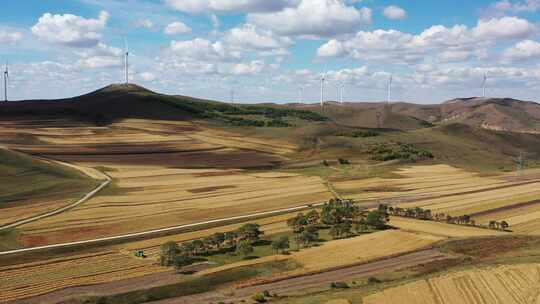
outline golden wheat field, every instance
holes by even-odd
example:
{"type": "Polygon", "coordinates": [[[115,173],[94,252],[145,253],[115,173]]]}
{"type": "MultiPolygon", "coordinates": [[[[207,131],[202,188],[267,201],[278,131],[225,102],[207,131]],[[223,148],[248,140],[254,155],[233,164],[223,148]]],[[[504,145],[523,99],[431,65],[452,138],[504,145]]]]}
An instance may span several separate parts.
{"type": "MultiPolygon", "coordinates": [[[[171,268],[163,267],[157,265],[159,255],[160,245],[168,241],[180,242],[205,237],[217,232],[231,231],[240,227],[243,223],[230,225],[175,235],[110,246],[99,252],[51,259],[38,262],[19,264],[11,266],[0,267],[0,286],[2,286],[2,293],[0,293],[0,303],[10,300],[16,300],[47,293],[64,288],[110,282],[162,272],[171,271],[171,268]],[[143,249],[147,259],[135,258],[133,253],[143,249]]],[[[291,213],[250,221],[258,223],[265,235],[270,235],[283,232],[289,229],[286,225],[286,220],[296,215],[291,213]]]]}
{"type": "Polygon", "coordinates": [[[37,222],[21,226],[22,240],[34,243],[52,243],[60,241],[79,240],[138,231],[141,231],[221,218],[304,205],[311,203],[324,201],[332,197],[320,178],[291,175],[252,175],[241,170],[191,169],[178,169],[150,166],[119,165],[110,167],[108,173],[114,179],[114,189],[97,196],[78,207],[53,217],[37,222]]]}
{"type": "Polygon", "coordinates": [[[286,275],[293,275],[313,272],[317,272],[322,270],[369,262],[380,258],[397,255],[427,247],[445,238],[429,234],[408,232],[396,230],[387,230],[350,238],[331,241],[323,243],[322,245],[301,250],[297,252],[293,252],[289,255],[270,256],[248,261],[243,261],[214,268],[201,272],[201,274],[216,272],[248,265],[253,265],[276,260],[290,260],[301,266],[286,275]]]}
{"type": "Polygon", "coordinates": [[[540,233],[540,210],[536,203],[540,198],[540,181],[537,170],[526,170],[524,176],[518,178],[512,173],[493,176],[483,176],[446,165],[421,166],[405,167],[394,171],[401,177],[388,179],[380,178],[374,178],[359,180],[340,181],[333,184],[336,190],[342,194],[364,201],[390,202],[402,208],[422,207],[436,213],[445,213],[455,216],[467,214],[472,215],[478,223],[484,224],[492,220],[507,220],[514,231],[535,234],[540,233]]]}
{"type": "Polygon", "coordinates": [[[489,268],[476,269],[456,272],[387,289],[381,292],[365,297],[362,303],[371,304],[388,304],[392,303],[417,304],[429,304],[433,303],[450,304],[489,304],[493,303],[518,304],[538,303],[540,299],[540,264],[521,264],[519,265],[507,265],[489,268]]]}
{"type": "Polygon", "coordinates": [[[10,266],[0,267],[0,284],[2,292],[0,294],[0,302],[21,299],[38,295],[69,287],[95,284],[136,277],[170,270],[167,268],[156,265],[154,261],[136,258],[111,251],[85,255],[73,256],[40,262],[10,266]]]}

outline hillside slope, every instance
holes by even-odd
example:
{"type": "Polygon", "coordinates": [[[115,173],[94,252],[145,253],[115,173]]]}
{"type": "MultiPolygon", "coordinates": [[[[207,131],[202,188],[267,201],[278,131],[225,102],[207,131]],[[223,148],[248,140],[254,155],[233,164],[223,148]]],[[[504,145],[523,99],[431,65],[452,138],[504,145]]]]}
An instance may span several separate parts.
{"type": "Polygon", "coordinates": [[[78,199],[95,187],[98,183],[78,171],[58,164],[33,157],[20,153],[0,148],[0,210],[4,210],[3,216],[0,220],[0,225],[33,215],[43,213],[69,204],[70,200],[78,199]]]}

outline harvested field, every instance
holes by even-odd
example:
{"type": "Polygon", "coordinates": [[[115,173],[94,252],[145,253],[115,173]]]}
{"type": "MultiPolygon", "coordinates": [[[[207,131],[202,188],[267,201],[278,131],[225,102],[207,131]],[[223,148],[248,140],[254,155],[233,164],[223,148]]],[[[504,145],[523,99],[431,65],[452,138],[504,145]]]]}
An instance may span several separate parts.
{"type": "Polygon", "coordinates": [[[419,233],[413,233],[396,230],[386,230],[351,238],[332,241],[323,243],[322,245],[301,250],[297,252],[293,252],[289,255],[271,256],[217,267],[203,272],[204,273],[213,272],[276,260],[290,260],[300,265],[300,268],[293,270],[285,275],[295,275],[314,272],[373,261],[381,258],[393,256],[420,249],[429,246],[445,238],[432,235],[419,233]]]}
{"type": "Polygon", "coordinates": [[[148,274],[171,271],[167,268],[155,265],[153,261],[135,258],[114,252],[102,252],[102,253],[68,257],[40,262],[3,267],[0,267],[0,285],[2,289],[0,296],[0,302],[26,298],[69,287],[109,282],[121,279],[143,276],[148,274]]]}
{"type": "Polygon", "coordinates": [[[9,144],[10,148],[32,154],[36,153],[52,156],[71,162],[83,159],[90,162],[161,165],[166,164],[170,167],[238,168],[249,167],[264,167],[273,166],[284,159],[280,156],[294,153],[296,146],[285,141],[241,137],[233,133],[215,129],[208,129],[201,124],[185,121],[169,121],[133,119],[128,119],[103,127],[74,124],[71,128],[65,128],[72,122],[38,121],[19,120],[11,125],[0,123],[0,134],[16,134],[24,139],[9,144]],[[158,162],[153,154],[161,154],[158,162]]]}
{"type": "Polygon", "coordinates": [[[540,205],[531,203],[540,200],[540,177],[537,170],[527,170],[524,176],[518,178],[512,174],[505,174],[497,176],[483,176],[445,165],[422,166],[406,167],[393,172],[403,177],[392,179],[374,178],[362,180],[337,181],[333,185],[339,193],[367,202],[379,201],[392,203],[402,208],[421,207],[430,210],[435,213],[445,213],[455,216],[467,214],[473,215],[477,222],[484,224],[492,220],[507,220],[514,231],[525,233],[540,233],[540,225],[536,225],[540,216],[540,205]]]}
{"type": "Polygon", "coordinates": [[[302,265],[302,271],[306,272],[319,271],[325,269],[354,264],[362,263],[384,257],[396,255],[415,250],[428,246],[444,238],[431,235],[419,233],[412,233],[396,230],[388,230],[341,240],[333,241],[325,243],[318,247],[314,247],[296,252],[291,255],[294,260],[302,265]]]}
{"type": "Polygon", "coordinates": [[[389,224],[402,230],[409,231],[426,233],[446,237],[470,237],[479,236],[500,235],[509,234],[507,232],[458,225],[437,222],[412,219],[399,217],[391,217],[389,224]]]}
{"type": "Polygon", "coordinates": [[[115,181],[114,189],[90,200],[84,204],[65,213],[30,224],[21,227],[21,240],[32,245],[81,240],[147,230],[259,212],[309,204],[324,201],[332,197],[320,178],[300,176],[276,177],[255,177],[238,170],[211,170],[168,169],[163,167],[107,165],[112,169],[109,174],[115,181]]]}
{"type": "Polygon", "coordinates": [[[417,304],[440,303],[448,304],[477,303],[503,303],[507,304],[536,303],[540,300],[540,264],[521,264],[519,265],[509,265],[487,268],[480,268],[452,273],[445,275],[415,282],[392,288],[387,289],[381,292],[365,297],[362,301],[367,304],[377,304],[396,303],[417,304]]]}
{"type": "MultiPolygon", "coordinates": [[[[64,288],[71,287],[105,283],[152,274],[171,271],[171,268],[158,266],[159,246],[165,242],[173,240],[179,242],[205,237],[217,232],[229,231],[239,228],[243,223],[231,225],[141,241],[120,245],[109,246],[102,251],[86,254],[73,255],[36,262],[0,267],[0,285],[7,288],[7,292],[0,295],[0,303],[6,300],[21,299],[47,293],[64,288]],[[144,259],[134,258],[134,251],[143,250],[148,257],[144,259]]],[[[284,222],[297,213],[270,217],[253,221],[261,225],[261,230],[267,235],[284,232],[288,228],[284,222]]]]}

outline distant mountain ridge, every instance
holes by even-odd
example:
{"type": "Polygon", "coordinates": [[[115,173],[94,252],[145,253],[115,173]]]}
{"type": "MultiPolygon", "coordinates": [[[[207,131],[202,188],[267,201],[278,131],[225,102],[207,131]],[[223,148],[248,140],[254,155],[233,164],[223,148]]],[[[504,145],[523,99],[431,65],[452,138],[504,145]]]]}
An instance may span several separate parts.
{"type": "MultiPolygon", "coordinates": [[[[411,130],[433,126],[457,123],[490,130],[526,133],[540,133],[540,104],[529,101],[524,101],[508,98],[488,98],[472,97],[452,99],[441,104],[426,105],[401,102],[386,103],[366,102],[340,104],[336,102],[326,102],[323,110],[318,104],[291,104],[281,105],[264,103],[264,106],[308,110],[322,114],[343,126],[366,128],[379,128],[403,130],[411,130]]],[[[194,106],[215,107],[231,106],[229,104],[183,96],[163,95],[134,84],[113,84],[82,96],[56,100],[35,100],[0,103],[0,117],[29,116],[60,116],[100,123],[105,123],[124,118],[175,119],[193,119],[194,106]]]]}

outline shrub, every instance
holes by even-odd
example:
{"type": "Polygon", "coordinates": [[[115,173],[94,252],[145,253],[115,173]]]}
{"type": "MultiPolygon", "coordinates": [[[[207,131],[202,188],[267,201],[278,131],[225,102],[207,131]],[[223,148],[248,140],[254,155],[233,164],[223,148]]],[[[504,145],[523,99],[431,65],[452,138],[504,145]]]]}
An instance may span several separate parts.
{"type": "Polygon", "coordinates": [[[345,289],[349,288],[349,285],[347,283],[343,282],[332,282],[330,285],[331,288],[334,289],[345,289]]]}
{"type": "Polygon", "coordinates": [[[377,279],[379,278],[373,277],[369,277],[368,279],[368,283],[372,284],[381,283],[381,280],[377,279]]]}
{"type": "Polygon", "coordinates": [[[344,165],[349,165],[350,163],[350,161],[346,159],[340,158],[338,160],[339,164],[344,165]]]}
{"type": "Polygon", "coordinates": [[[267,301],[264,295],[260,293],[257,293],[252,296],[252,299],[258,303],[265,303],[267,301]]]}

